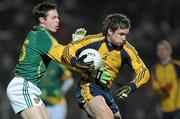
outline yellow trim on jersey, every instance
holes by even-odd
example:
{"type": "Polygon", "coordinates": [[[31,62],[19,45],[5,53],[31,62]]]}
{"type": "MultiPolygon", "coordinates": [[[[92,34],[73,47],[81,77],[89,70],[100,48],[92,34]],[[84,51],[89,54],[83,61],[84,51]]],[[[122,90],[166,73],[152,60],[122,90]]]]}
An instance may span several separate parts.
{"type": "Polygon", "coordinates": [[[84,103],[87,101],[89,101],[95,96],[91,95],[90,89],[89,85],[90,87],[90,83],[88,83],[86,84],[81,85],[82,89],[81,90],[81,95],[83,98],[84,99],[83,102],[84,103]]]}

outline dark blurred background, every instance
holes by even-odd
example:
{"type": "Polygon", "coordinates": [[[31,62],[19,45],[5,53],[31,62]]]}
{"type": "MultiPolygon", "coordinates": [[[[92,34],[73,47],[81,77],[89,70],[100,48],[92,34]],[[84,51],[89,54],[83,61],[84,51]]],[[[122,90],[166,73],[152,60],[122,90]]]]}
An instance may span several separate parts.
{"type": "MultiPolygon", "coordinates": [[[[178,47],[180,44],[180,1],[178,0],[48,0],[57,3],[60,17],[60,29],[55,36],[60,43],[65,44],[69,43],[71,40],[71,35],[78,27],[83,27],[87,30],[87,34],[92,34],[101,32],[101,24],[106,15],[112,13],[122,13],[126,15],[130,18],[132,27],[128,36],[129,42],[135,46],[141,57],[149,68],[157,61],[156,54],[156,44],[161,40],[167,40],[173,45],[173,57],[180,60],[180,54],[179,56],[180,48],[178,47]]],[[[18,57],[18,52],[22,44],[25,37],[35,23],[33,19],[32,10],[34,5],[44,0],[0,0],[0,16],[1,14],[0,23],[0,72],[0,119],[17,119],[20,117],[15,116],[10,106],[5,93],[6,86],[11,79],[18,57]]],[[[126,100],[122,101],[116,100],[120,109],[122,115],[124,119],[157,119],[160,115],[160,110],[158,100],[155,98],[150,86],[150,82],[139,89],[126,100]]],[[[75,94],[76,84],[67,94],[68,106],[68,119],[86,119],[86,115],[79,109],[75,99],[75,94]]],[[[120,74],[116,84],[130,81],[130,73],[127,73],[129,69],[125,67],[120,74]]],[[[80,77],[78,73],[73,73],[76,80],[80,77]]],[[[112,91],[119,86],[117,85],[113,85],[112,91]]]]}

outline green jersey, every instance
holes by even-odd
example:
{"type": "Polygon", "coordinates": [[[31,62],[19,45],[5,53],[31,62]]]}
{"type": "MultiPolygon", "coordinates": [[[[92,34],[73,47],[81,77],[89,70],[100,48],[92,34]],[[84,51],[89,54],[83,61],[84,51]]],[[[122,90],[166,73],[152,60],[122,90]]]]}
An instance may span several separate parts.
{"type": "Polygon", "coordinates": [[[45,105],[54,105],[59,104],[64,101],[65,98],[63,93],[61,89],[61,81],[59,80],[64,80],[70,78],[72,76],[70,71],[66,68],[63,66],[52,60],[49,64],[47,69],[45,73],[44,74],[41,79],[43,79],[40,81],[40,85],[39,85],[42,92],[42,96],[41,98],[43,101],[45,105]]]}
{"type": "Polygon", "coordinates": [[[34,26],[33,30],[28,34],[24,42],[20,52],[19,61],[15,69],[15,75],[18,76],[25,78],[25,80],[30,81],[36,85],[39,83],[39,80],[42,75],[46,70],[46,65],[47,65],[50,58],[55,60],[59,62],[61,62],[61,57],[64,47],[65,46],[59,45],[57,41],[49,32],[49,31],[44,28],[40,26],[34,26]]]}

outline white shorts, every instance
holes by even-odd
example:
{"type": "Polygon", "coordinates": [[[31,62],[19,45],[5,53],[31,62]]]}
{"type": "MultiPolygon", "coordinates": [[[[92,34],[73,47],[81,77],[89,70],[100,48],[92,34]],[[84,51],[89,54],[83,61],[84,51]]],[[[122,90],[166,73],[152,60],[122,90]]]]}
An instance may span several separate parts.
{"type": "Polygon", "coordinates": [[[7,95],[10,101],[12,107],[15,113],[17,113],[24,110],[25,109],[36,106],[41,106],[43,103],[41,99],[39,97],[42,93],[40,89],[35,85],[29,81],[26,81],[24,78],[20,77],[14,77],[9,84],[7,88],[7,95]]]}
{"type": "Polygon", "coordinates": [[[67,104],[66,103],[62,103],[62,104],[51,106],[46,106],[48,113],[48,114],[50,118],[51,119],[66,119],[67,111],[67,104]]]}

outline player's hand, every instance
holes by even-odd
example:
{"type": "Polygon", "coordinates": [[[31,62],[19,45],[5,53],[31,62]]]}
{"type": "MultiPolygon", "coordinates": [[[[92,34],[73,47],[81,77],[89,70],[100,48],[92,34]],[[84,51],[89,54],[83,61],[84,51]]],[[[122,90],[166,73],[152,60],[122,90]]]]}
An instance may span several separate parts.
{"type": "Polygon", "coordinates": [[[159,94],[162,100],[164,100],[168,98],[170,96],[168,91],[164,88],[160,88],[162,89],[159,91],[159,94]]]}
{"type": "Polygon", "coordinates": [[[169,93],[172,87],[170,88],[167,84],[166,86],[161,88],[158,92],[158,93],[162,100],[168,99],[167,98],[171,95],[169,93]]]}
{"type": "Polygon", "coordinates": [[[75,65],[76,67],[82,69],[80,70],[91,71],[96,67],[93,65],[94,61],[86,62],[84,62],[84,59],[88,56],[86,55],[82,55],[81,57],[76,60],[75,65]]]}
{"type": "Polygon", "coordinates": [[[173,87],[172,83],[167,83],[163,88],[164,91],[169,93],[173,87]]]}
{"type": "Polygon", "coordinates": [[[126,85],[124,86],[123,86],[116,90],[115,94],[118,99],[123,99],[127,98],[131,91],[132,90],[130,86],[126,85]]]}
{"type": "Polygon", "coordinates": [[[100,66],[100,67],[96,72],[95,80],[99,82],[101,84],[105,86],[106,86],[107,83],[111,80],[112,80],[112,75],[108,72],[106,71],[106,67],[100,66]]]}
{"type": "Polygon", "coordinates": [[[158,93],[160,96],[162,100],[168,99],[167,98],[171,95],[169,94],[173,86],[172,87],[172,83],[167,83],[164,87],[163,86],[159,92],[158,90],[158,93]]]}
{"type": "Polygon", "coordinates": [[[73,42],[76,41],[83,39],[85,36],[87,31],[83,28],[80,28],[76,30],[75,33],[72,34],[72,40],[73,42]]]}

